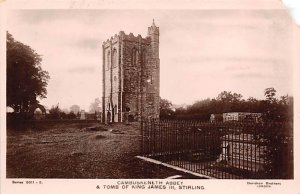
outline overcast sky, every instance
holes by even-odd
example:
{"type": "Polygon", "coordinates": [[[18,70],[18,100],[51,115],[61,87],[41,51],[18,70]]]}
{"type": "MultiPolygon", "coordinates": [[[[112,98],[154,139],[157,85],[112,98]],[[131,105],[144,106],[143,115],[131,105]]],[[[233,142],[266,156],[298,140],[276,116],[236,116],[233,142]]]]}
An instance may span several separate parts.
{"type": "Polygon", "coordinates": [[[31,46],[38,53],[42,55],[43,60],[42,65],[43,69],[49,72],[51,78],[47,87],[48,96],[40,102],[50,108],[53,105],[59,103],[61,108],[69,108],[72,104],[77,104],[87,111],[91,102],[96,98],[102,96],[102,42],[122,30],[127,34],[131,32],[135,35],[141,34],[144,38],[147,34],[147,27],[151,25],[153,17],[160,30],[160,56],[161,80],[160,91],[161,97],[171,100],[175,104],[190,104],[197,100],[216,97],[223,90],[241,93],[246,100],[249,96],[262,99],[265,87],[275,87],[279,96],[292,93],[292,77],[293,29],[294,25],[291,19],[284,10],[223,10],[171,11],[165,10],[158,11],[116,10],[24,10],[22,11],[10,11],[8,18],[8,31],[18,40],[31,46]]]}

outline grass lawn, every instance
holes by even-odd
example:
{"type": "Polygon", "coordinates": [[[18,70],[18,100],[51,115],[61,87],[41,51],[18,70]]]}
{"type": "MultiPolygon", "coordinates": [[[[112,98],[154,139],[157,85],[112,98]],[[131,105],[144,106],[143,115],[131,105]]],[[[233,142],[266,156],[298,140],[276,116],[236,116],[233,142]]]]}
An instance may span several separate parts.
{"type": "Polygon", "coordinates": [[[145,162],[135,158],[134,156],[139,155],[140,147],[140,129],[138,123],[133,123],[129,125],[119,124],[109,125],[105,125],[95,122],[66,122],[62,121],[54,122],[49,122],[48,121],[31,123],[17,128],[7,128],[7,178],[87,178],[116,179],[120,178],[125,179],[136,179],[143,178],[147,179],[156,178],[164,178],[175,175],[181,175],[185,178],[189,178],[189,176],[161,166],[145,162]]]}

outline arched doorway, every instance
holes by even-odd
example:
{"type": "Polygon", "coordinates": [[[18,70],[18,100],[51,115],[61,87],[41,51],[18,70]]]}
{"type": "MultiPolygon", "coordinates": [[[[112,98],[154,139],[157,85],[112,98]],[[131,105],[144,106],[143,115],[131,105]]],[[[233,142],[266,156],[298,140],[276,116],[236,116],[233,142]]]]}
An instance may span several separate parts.
{"type": "Polygon", "coordinates": [[[118,114],[117,105],[115,105],[114,108],[114,122],[118,122],[118,114]]]}
{"type": "Polygon", "coordinates": [[[107,113],[107,123],[110,123],[111,121],[111,112],[109,110],[107,113]]]}
{"type": "Polygon", "coordinates": [[[38,120],[45,119],[46,115],[46,110],[44,106],[40,104],[37,104],[33,106],[30,109],[30,113],[33,117],[34,119],[38,120]]]}

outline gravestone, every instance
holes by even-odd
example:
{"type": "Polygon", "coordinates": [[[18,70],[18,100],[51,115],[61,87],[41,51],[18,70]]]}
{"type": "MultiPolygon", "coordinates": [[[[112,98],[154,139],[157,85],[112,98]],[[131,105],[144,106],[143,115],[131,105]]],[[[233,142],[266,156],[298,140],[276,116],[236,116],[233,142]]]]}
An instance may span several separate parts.
{"type": "Polygon", "coordinates": [[[86,119],[85,112],[83,109],[80,113],[80,120],[85,120],[86,119]]]}

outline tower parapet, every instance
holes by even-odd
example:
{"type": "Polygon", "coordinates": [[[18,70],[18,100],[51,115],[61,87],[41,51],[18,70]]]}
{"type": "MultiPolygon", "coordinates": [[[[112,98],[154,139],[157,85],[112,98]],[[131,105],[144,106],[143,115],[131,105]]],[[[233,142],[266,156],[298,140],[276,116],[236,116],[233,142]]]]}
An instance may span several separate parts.
{"type": "Polygon", "coordinates": [[[151,43],[151,38],[152,37],[148,36],[144,38],[139,34],[136,36],[132,33],[127,34],[123,31],[120,31],[117,36],[117,34],[116,34],[109,39],[103,42],[103,46],[109,46],[111,41],[113,43],[114,43],[118,41],[119,39],[123,41],[138,42],[140,42],[140,40],[142,44],[146,44],[150,45],[151,43]]]}

